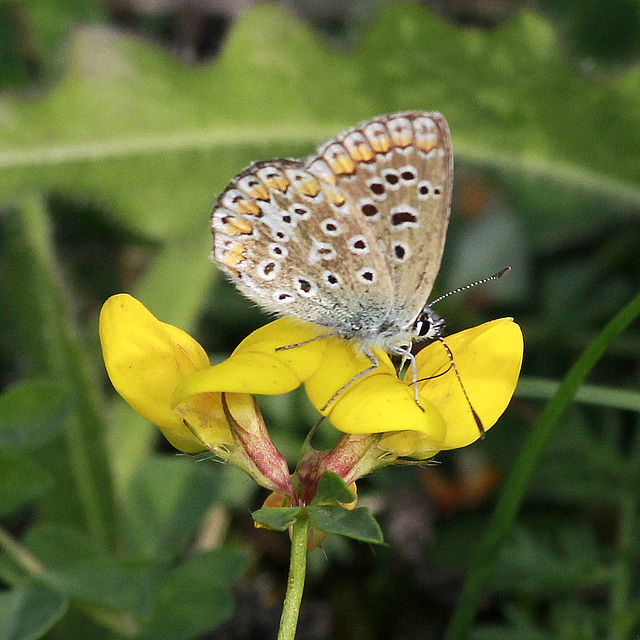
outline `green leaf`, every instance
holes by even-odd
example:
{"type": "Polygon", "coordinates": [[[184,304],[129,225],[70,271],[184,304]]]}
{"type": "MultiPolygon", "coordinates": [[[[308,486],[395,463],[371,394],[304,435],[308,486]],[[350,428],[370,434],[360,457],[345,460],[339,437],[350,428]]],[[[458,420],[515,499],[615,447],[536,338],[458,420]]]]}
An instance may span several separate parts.
{"type": "Polygon", "coordinates": [[[24,506],[40,497],[52,487],[51,477],[39,465],[30,458],[14,452],[0,450],[0,515],[6,515],[24,506]]]}
{"type": "Polygon", "coordinates": [[[194,536],[200,525],[201,520],[214,503],[218,494],[216,481],[205,465],[183,457],[156,456],[145,463],[130,484],[125,495],[124,510],[127,525],[126,532],[130,553],[148,558],[169,557],[181,552],[194,536]]]}
{"type": "Polygon", "coordinates": [[[140,638],[152,640],[160,637],[166,640],[185,640],[201,636],[230,617],[233,609],[233,600],[230,588],[233,582],[237,580],[247,568],[249,560],[248,554],[237,550],[215,549],[191,557],[184,563],[175,569],[161,582],[155,595],[153,612],[148,622],[142,626],[140,638]]]}
{"type": "Polygon", "coordinates": [[[287,530],[295,521],[302,509],[299,507],[268,507],[256,510],[252,514],[254,521],[266,527],[279,531],[287,530]]]}
{"type": "Polygon", "coordinates": [[[28,586],[0,593],[0,640],[34,640],[41,637],[60,619],[67,609],[67,600],[61,593],[41,586],[28,586]]]}
{"type": "Polygon", "coordinates": [[[41,577],[48,585],[61,591],[70,598],[86,604],[91,604],[139,615],[149,615],[152,607],[152,595],[160,567],[147,561],[105,558],[93,561],[87,561],[50,570],[41,577]]]}
{"type": "Polygon", "coordinates": [[[60,386],[45,380],[33,380],[18,383],[0,395],[0,446],[22,449],[29,449],[48,443],[63,429],[69,408],[69,394],[60,386]]]}
{"type": "Polygon", "coordinates": [[[89,532],[94,540],[106,548],[115,543],[115,506],[113,502],[111,471],[105,445],[107,426],[95,371],[86,346],[80,336],[73,305],[69,305],[69,291],[63,284],[62,274],[55,251],[53,231],[44,199],[31,195],[23,198],[18,209],[9,211],[4,217],[3,256],[8,294],[2,304],[13,319],[10,328],[22,348],[20,355],[31,375],[42,376],[60,383],[70,394],[70,412],[64,426],[64,434],[42,451],[39,460],[56,480],[47,501],[40,504],[40,511],[47,520],[74,525],[89,532]]]}
{"type": "Polygon", "coordinates": [[[98,560],[102,554],[86,536],[74,529],[57,525],[36,524],[28,530],[23,542],[24,546],[45,566],[52,569],[75,565],[98,560]]]}
{"type": "Polygon", "coordinates": [[[334,472],[328,471],[323,474],[318,483],[317,493],[311,504],[333,504],[337,503],[348,504],[352,503],[357,498],[348,487],[343,478],[334,472]]]}
{"type": "Polygon", "coordinates": [[[358,507],[352,510],[347,509],[338,505],[326,505],[324,506],[311,506],[307,509],[312,526],[321,531],[349,537],[365,542],[376,544],[384,544],[383,534],[377,522],[367,507],[358,507]]]}
{"type": "MultiPolygon", "coordinates": [[[[0,105],[11,125],[0,137],[1,192],[10,197],[24,188],[86,192],[111,205],[122,223],[160,239],[181,243],[181,235],[202,226],[201,212],[208,210],[215,193],[243,165],[263,154],[306,153],[325,137],[376,113],[409,108],[439,109],[449,117],[457,158],[558,186],[579,196],[581,188],[636,205],[640,199],[636,158],[640,147],[633,108],[637,100],[639,72],[597,83],[582,79],[569,62],[549,22],[529,12],[490,32],[462,30],[418,6],[407,4],[388,7],[354,52],[342,55],[318,40],[304,24],[276,7],[262,7],[244,13],[234,26],[216,63],[196,69],[187,69],[169,55],[137,39],[103,28],[79,29],[71,43],[66,76],[51,93],[36,102],[7,95],[0,105]],[[596,135],[602,122],[607,122],[607,146],[596,135]],[[370,60],[385,60],[383,65],[371,65],[370,60]]],[[[544,223],[558,230],[566,221],[547,216],[544,223]]]]}

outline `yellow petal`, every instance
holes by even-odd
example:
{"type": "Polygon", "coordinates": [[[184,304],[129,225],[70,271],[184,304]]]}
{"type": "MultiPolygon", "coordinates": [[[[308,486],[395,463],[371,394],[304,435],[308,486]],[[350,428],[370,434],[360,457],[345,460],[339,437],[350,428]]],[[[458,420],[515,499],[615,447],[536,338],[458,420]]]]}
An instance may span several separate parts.
{"type": "Polygon", "coordinates": [[[444,438],[440,441],[417,431],[402,431],[397,433],[390,433],[383,435],[378,444],[380,448],[396,456],[403,457],[410,457],[422,460],[427,460],[437,454],[442,448],[444,438]]]}
{"type": "MultiPolygon", "coordinates": [[[[200,446],[196,451],[201,451],[205,448],[215,452],[217,448],[223,445],[233,443],[233,438],[222,405],[222,393],[206,393],[192,396],[176,407],[175,412],[179,414],[185,422],[180,426],[186,426],[191,436],[197,440],[200,446]]],[[[175,436],[174,431],[168,434],[164,431],[165,435],[176,448],[187,451],[174,442],[175,436]]],[[[243,402],[253,408],[253,400],[250,395],[242,395],[243,402]]],[[[184,433],[180,429],[180,434],[184,433]]]]}
{"type": "Polygon", "coordinates": [[[328,338],[319,337],[329,333],[328,328],[292,318],[283,318],[272,322],[253,332],[239,344],[234,353],[260,353],[272,356],[295,372],[300,381],[305,380],[319,365],[327,347],[328,338]]]}
{"type": "MultiPolygon", "coordinates": [[[[323,413],[323,408],[335,394],[357,376],[371,367],[371,362],[354,341],[349,341],[337,338],[327,338],[324,356],[320,364],[316,369],[305,381],[305,388],[310,400],[317,410],[323,413]]],[[[386,353],[380,350],[374,350],[375,355],[379,362],[379,366],[371,375],[381,374],[396,375],[394,366],[386,353]]],[[[348,387],[345,393],[353,390],[363,380],[358,380],[348,387]]]]}
{"type": "Polygon", "coordinates": [[[423,401],[422,408],[417,405],[412,390],[401,382],[395,376],[374,374],[355,384],[341,395],[329,409],[329,419],[336,428],[346,433],[367,434],[413,430],[421,433],[431,444],[431,448],[441,449],[446,435],[446,425],[441,415],[433,404],[423,401]]]}
{"type": "Polygon", "coordinates": [[[128,294],[119,294],[108,299],[101,310],[99,326],[100,337],[105,365],[112,384],[121,396],[141,415],[159,427],[170,442],[179,449],[188,452],[202,451],[202,445],[184,425],[179,415],[172,411],[170,399],[175,387],[186,376],[211,364],[203,348],[184,331],[161,322],[137,300],[128,294]]]}
{"type": "Polygon", "coordinates": [[[239,345],[228,359],[219,364],[197,372],[180,383],[175,390],[172,402],[178,404],[191,395],[214,391],[271,395],[286,393],[298,387],[320,364],[329,339],[322,338],[313,340],[327,331],[325,328],[288,318],[275,321],[253,332],[239,345]],[[291,347],[286,349],[278,349],[281,347],[291,347]],[[300,344],[312,340],[307,344],[300,344]]]}
{"type": "Polygon", "coordinates": [[[373,372],[351,384],[324,410],[325,405],[346,385],[357,375],[371,366],[371,362],[353,342],[332,338],[327,340],[325,356],[318,368],[305,382],[305,387],[310,400],[318,410],[328,416],[334,426],[345,433],[364,434],[411,429],[419,431],[440,445],[444,439],[445,424],[435,407],[428,402],[423,403],[423,410],[416,404],[413,391],[397,378],[394,366],[387,354],[379,350],[374,351],[380,364],[373,372]]]}
{"type": "MultiPolygon", "coordinates": [[[[508,405],[515,390],[521,366],[523,353],[523,337],[519,326],[510,318],[503,318],[448,336],[445,340],[452,353],[463,384],[472,406],[480,418],[485,430],[492,427],[508,405]]],[[[472,413],[445,349],[439,342],[434,342],[423,349],[416,357],[419,378],[430,378],[421,384],[420,396],[435,405],[447,424],[446,436],[442,449],[451,449],[466,446],[479,438],[480,434],[472,413]]],[[[410,379],[405,375],[405,383],[410,379]]]]}

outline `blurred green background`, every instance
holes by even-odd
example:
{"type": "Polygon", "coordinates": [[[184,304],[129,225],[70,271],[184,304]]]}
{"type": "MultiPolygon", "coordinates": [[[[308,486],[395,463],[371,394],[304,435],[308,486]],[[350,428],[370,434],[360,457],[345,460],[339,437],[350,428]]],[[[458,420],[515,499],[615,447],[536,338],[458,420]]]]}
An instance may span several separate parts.
{"type": "MultiPolygon", "coordinates": [[[[331,135],[375,115],[405,109],[439,110],[450,121],[455,159],[454,207],[437,295],[512,265],[510,277],[450,298],[439,306],[451,332],[503,315],[514,316],[524,329],[526,347],[522,381],[509,410],[485,440],[464,450],[439,454],[437,466],[384,469],[359,484],[360,499],[380,520],[389,546],[375,549],[332,536],[312,555],[298,638],[306,640],[383,638],[393,640],[442,638],[501,488],[546,402],[584,348],[640,289],[640,8],[639,0],[461,0],[418,3],[304,1],[269,4],[229,0],[5,0],[0,3],[0,578],[0,640],[39,638],[274,639],[286,580],[289,544],[285,534],[253,529],[250,513],[267,496],[235,469],[177,454],[113,393],[101,363],[96,315],[107,296],[124,290],[137,296],[160,318],[192,332],[217,361],[267,319],[223,280],[211,263],[208,221],[213,200],[233,176],[253,160],[306,156],[331,135]]],[[[476,639],[633,639],[640,635],[640,440],[640,327],[637,321],[612,344],[561,421],[535,470],[516,523],[502,546],[469,637],[476,639]]],[[[260,400],[273,439],[294,466],[303,437],[316,418],[302,393],[260,400]]]]}

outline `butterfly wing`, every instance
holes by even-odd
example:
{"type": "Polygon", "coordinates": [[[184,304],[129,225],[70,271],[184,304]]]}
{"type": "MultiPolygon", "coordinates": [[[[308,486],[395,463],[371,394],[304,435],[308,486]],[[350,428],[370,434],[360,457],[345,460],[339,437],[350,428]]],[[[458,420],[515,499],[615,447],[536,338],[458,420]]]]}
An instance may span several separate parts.
{"type": "Polygon", "coordinates": [[[350,336],[358,334],[372,314],[384,317],[392,294],[392,285],[385,260],[370,230],[364,229],[338,188],[328,184],[312,173],[303,163],[293,160],[275,160],[252,165],[236,178],[220,197],[213,213],[214,259],[244,294],[266,310],[284,315],[290,315],[335,329],[338,334],[350,336]]]}
{"type": "Polygon", "coordinates": [[[414,320],[430,293],[441,260],[448,217],[451,182],[451,155],[447,124],[439,114],[413,112],[375,118],[330,140],[305,162],[282,160],[253,164],[233,180],[220,197],[213,212],[214,258],[244,294],[269,311],[290,315],[328,326],[346,337],[373,338],[383,330],[392,335],[414,320]]]}

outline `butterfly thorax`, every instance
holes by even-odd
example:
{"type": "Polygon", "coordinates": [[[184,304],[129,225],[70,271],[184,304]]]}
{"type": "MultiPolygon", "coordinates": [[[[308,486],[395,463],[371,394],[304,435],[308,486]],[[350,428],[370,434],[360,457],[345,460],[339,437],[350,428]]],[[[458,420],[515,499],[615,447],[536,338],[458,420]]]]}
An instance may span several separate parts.
{"type": "Polygon", "coordinates": [[[335,322],[327,322],[323,324],[331,329],[336,334],[345,340],[355,339],[361,346],[369,348],[379,348],[388,351],[396,346],[410,342],[415,338],[412,323],[399,323],[397,318],[387,316],[380,320],[369,312],[361,315],[348,318],[337,317],[335,322]]]}
{"type": "MultiPolygon", "coordinates": [[[[317,323],[327,327],[332,335],[336,335],[347,340],[356,340],[359,345],[368,349],[379,348],[388,351],[393,351],[398,347],[408,345],[418,341],[436,339],[442,335],[444,328],[444,321],[441,317],[434,313],[430,306],[425,306],[413,320],[407,320],[406,310],[402,305],[396,309],[386,308],[382,305],[369,305],[366,309],[346,317],[339,313],[331,318],[327,318],[325,322],[317,323]]],[[[343,305],[339,311],[345,310],[343,305]]]]}

